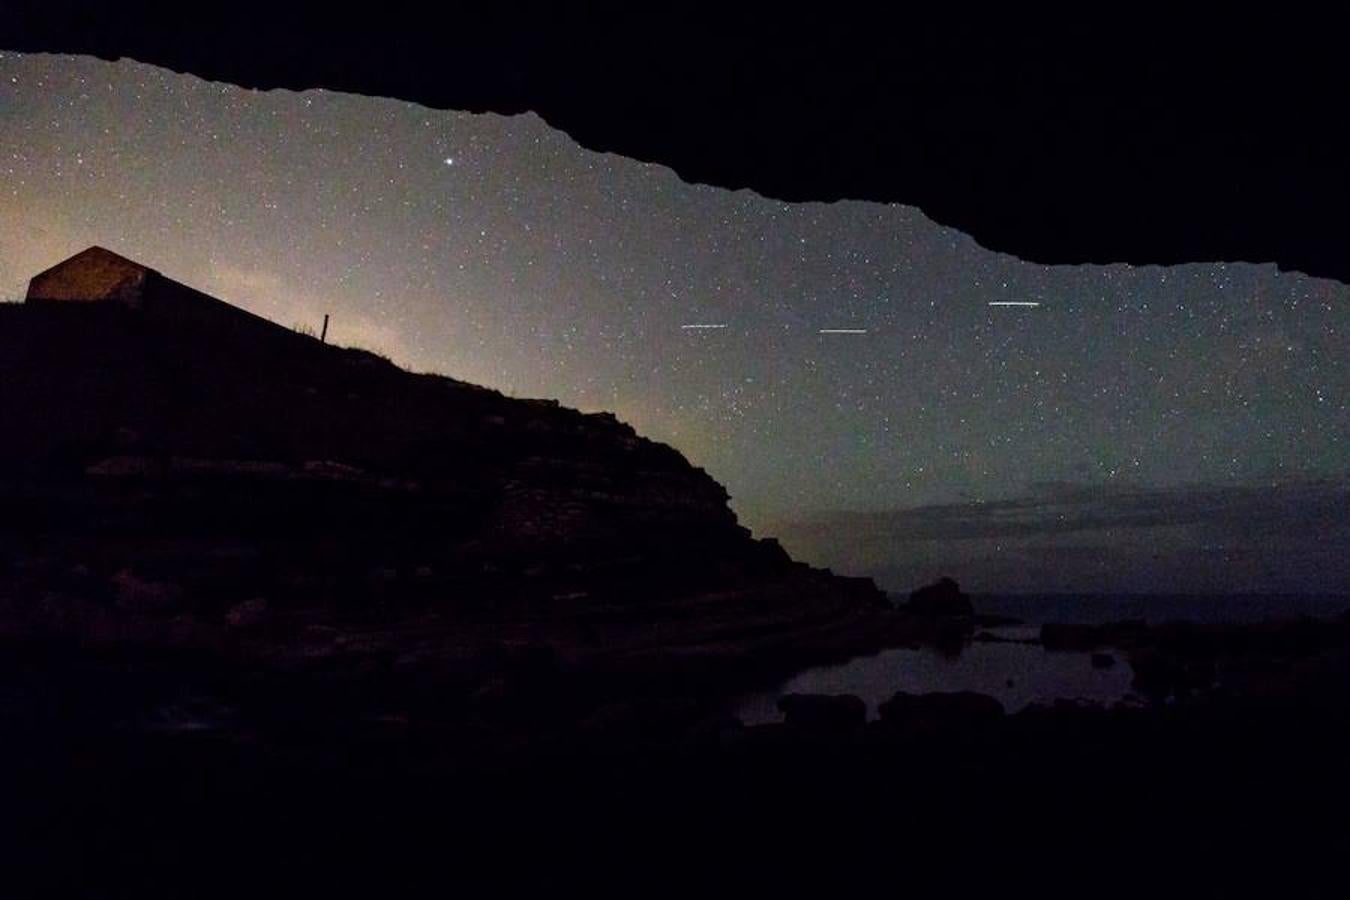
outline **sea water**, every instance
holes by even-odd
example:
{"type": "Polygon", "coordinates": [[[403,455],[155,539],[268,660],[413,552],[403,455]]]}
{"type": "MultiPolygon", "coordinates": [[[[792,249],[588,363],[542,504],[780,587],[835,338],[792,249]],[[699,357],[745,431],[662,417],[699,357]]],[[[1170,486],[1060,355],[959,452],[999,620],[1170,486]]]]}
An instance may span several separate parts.
{"type": "Polygon", "coordinates": [[[806,669],[769,690],[752,693],[737,701],[734,712],[748,725],[782,721],[776,702],[786,693],[853,694],[863,698],[873,719],[879,704],[900,691],[915,693],[970,691],[993,696],[1012,714],[1034,703],[1077,701],[1106,705],[1137,702],[1130,685],[1134,673],[1124,655],[1111,651],[1112,665],[1094,667],[1091,653],[1075,651],[1047,651],[1036,642],[1041,622],[1095,624],[1139,618],[1153,624],[1174,621],[1209,623],[1246,623],[1303,617],[1332,618],[1350,611],[1350,595],[1055,595],[977,595],[972,599],[977,613],[1018,618],[1025,624],[983,629],[1004,642],[974,641],[953,652],[929,648],[889,650],[837,664],[806,669]]]}

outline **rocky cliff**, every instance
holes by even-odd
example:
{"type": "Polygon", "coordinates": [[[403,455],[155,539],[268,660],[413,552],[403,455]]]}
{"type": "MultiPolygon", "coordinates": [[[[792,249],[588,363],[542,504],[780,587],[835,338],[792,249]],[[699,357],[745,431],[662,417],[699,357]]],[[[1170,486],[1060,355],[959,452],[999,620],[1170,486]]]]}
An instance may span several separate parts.
{"type": "Polygon", "coordinates": [[[408,373],[372,353],[328,346],[289,331],[247,340],[182,323],[170,324],[112,309],[12,306],[0,308],[1,497],[8,511],[0,525],[0,610],[7,630],[106,643],[131,640],[247,651],[274,661],[325,660],[384,667],[451,669],[520,647],[540,648],[567,667],[707,674],[777,667],[874,646],[885,630],[887,600],[868,580],[842,578],[792,561],[774,541],[756,540],[736,520],[722,486],[670,447],[645,439],[610,414],[584,414],[545,400],[519,400],[445,377],[408,373]]]}

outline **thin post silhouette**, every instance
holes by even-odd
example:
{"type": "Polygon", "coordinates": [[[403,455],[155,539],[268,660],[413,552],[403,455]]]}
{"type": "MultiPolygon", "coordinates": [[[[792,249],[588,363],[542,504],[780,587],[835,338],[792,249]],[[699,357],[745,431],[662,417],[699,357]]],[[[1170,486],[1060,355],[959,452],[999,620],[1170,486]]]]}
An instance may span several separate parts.
{"type": "Polygon", "coordinates": [[[329,315],[325,313],[322,329],[320,340],[321,338],[321,343],[326,343],[326,337],[329,321],[329,315]]]}

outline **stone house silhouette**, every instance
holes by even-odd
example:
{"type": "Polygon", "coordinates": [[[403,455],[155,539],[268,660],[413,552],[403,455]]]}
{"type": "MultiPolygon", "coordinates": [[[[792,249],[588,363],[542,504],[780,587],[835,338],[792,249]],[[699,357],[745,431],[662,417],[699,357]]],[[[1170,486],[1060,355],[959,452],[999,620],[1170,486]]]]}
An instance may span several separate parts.
{"type": "Polygon", "coordinates": [[[92,246],[34,276],[30,282],[25,302],[31,304],[96,305],[102,308],[119,309],[165,323],[207,327],[217,331],[238,333],[248,337],[298,336],[289,329],[169,278],[154,269],[98,246],[92,246]]]}

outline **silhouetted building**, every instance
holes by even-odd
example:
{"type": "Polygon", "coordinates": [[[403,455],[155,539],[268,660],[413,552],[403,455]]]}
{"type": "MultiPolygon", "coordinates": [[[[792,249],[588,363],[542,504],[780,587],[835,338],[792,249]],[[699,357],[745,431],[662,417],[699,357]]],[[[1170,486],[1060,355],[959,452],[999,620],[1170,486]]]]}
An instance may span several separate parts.
{"type": "Polygon", "coordinates": [[[157,271],[98,246],[92,246],[31,278],[26,303],[57,304],[95,304],[119,307],[157,320],[202,325],[256,336],[294,334],[291,330],[166,277],[157,271]]]}

